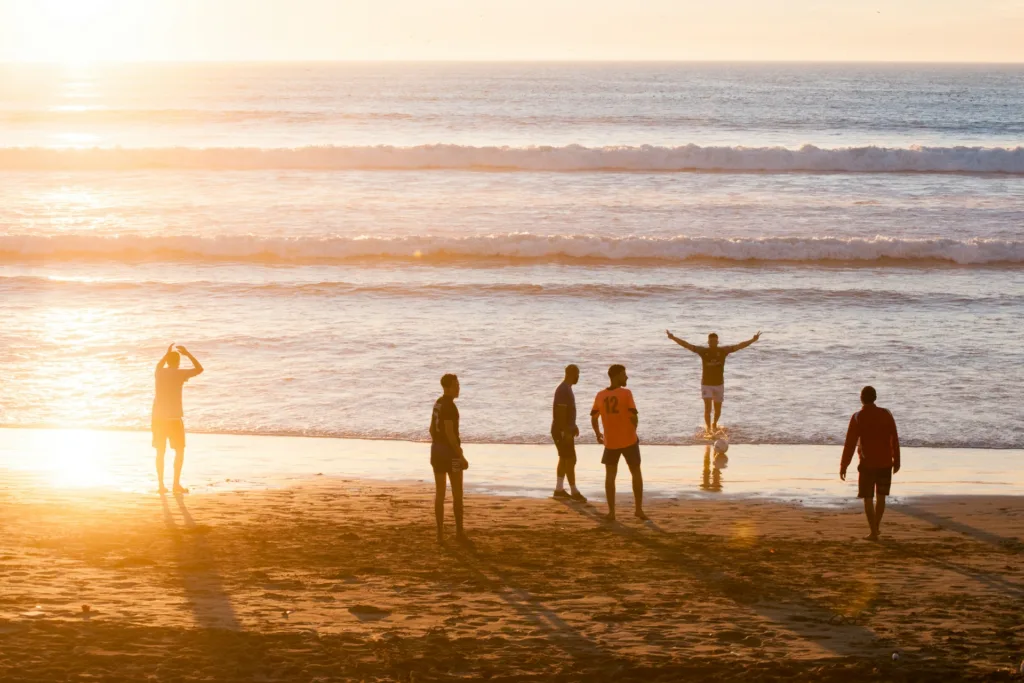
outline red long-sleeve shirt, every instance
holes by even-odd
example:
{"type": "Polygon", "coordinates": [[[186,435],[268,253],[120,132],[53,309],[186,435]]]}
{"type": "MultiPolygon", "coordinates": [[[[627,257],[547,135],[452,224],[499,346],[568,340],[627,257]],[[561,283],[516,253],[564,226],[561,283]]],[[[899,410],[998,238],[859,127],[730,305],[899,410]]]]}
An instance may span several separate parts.
{"type": "Polygon", "coordinates": [[[868,467],[875,468],[900,467],[900,445],[895,420],[888,410],[872,405],[865,405],[863,409],[853,415],[850,421],[842,455],[841,470],[845,471],[852,461],[854,450],[859,452],[861,463],[868,467]]]}

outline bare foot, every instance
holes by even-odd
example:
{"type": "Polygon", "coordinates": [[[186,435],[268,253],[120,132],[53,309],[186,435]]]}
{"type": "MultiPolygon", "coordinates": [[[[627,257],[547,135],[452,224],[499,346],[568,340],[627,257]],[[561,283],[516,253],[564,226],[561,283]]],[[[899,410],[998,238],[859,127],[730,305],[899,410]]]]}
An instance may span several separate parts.
{"type": "Polygon", "coordinates": [[[635,517],[643,521],[647,521],[649,519],[648,516],[644,513],[642,509],[639,509],[635,511],[635,517]]]}
{"type": "Polygon", "coordinates": [[[158,492],[159,495],[165,495],[168,491],[168,490],[164,485],[160,485],[158,492]]]}
{"type": "Polygon", "coordinates": [[[180,484],[174,485],[174,494],[185,494],[189,493],[189,489],[180,485],[180,484]]]}
{"type": "Polygon", "coordinates": [[[436,541],[439,545],[443,545],[444,543],[444,535],[442,531],[438,530],[436,536],[436,541]]]}
{"type": "Polygon", "coordinates": [[[877,533],[873,532],[867,536],[866,535],[865,540],[876,542],[880,539],[877,533]]]}
{"type": "Polygon", "coordinates": [[[605,515],[604,514],[603,520],[607,522],[615,522],[616,520],[615,514],[612,512],[610,512],[605,515]]]}

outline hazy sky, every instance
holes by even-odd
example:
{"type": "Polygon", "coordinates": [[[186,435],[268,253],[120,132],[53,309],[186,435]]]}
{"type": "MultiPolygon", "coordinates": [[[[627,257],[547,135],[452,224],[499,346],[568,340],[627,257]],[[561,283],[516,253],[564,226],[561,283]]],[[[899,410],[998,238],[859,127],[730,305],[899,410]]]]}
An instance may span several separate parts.
{"type": "Polygon", "coordinates": [[[314,60],[441,59],[519,60],[558,59],[759,60],[1024,61],[1024,0],[0,0],[0,61],[189,60],[314,60]]]}

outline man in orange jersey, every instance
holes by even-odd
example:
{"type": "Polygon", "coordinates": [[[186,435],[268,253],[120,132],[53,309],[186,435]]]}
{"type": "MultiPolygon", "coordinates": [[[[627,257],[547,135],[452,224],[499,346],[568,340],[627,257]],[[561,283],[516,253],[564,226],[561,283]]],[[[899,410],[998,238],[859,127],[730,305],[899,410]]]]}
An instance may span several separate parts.
{"type": "Polygon", "coordinates": [[[641,471],[641,460],[637,433],[638,413],[631,391],[625,388],[628,378],[624,366],[616,364],[609,367],[610,386],[597,394],[591,413],[593,428],[598,442],[605,446],[602,462],[606,468],[605,486],[609,509],[606,519],[615,521],[616,476],[620,457],[624,457],[631,472],[635,504],[635,516],[643,521],[648,519],[642,509],[643,483],[641,471]],[[603,437],[598,423],[599,417],[603,424],[605,432],[603,437]]]}

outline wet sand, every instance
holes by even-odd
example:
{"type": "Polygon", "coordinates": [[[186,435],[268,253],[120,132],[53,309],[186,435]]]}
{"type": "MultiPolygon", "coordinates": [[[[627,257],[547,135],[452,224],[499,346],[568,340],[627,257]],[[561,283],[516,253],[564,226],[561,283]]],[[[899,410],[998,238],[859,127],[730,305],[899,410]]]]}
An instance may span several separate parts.
{"type": "Polygon", "coordinates": [[[861,541],[868,530],[858,507],[815,509],[775,502],[737,499],[657,499],[647,507],[652,521],[643,524],[631,517],[625,478],[620,477],[620,524],[601,523],[604,506],[473,493],[466,503],[472,546],[434,542],[430,487],[319,477],[292,488],[171,497],[114,492],[31,489],[8,477],[0,489],[0,679],[5,681],[100,680],[332,681],[539,680],[574,681],[745,680],[1011,680],[1024,655],[1024,505],[1018,497],[930,498],[893,505],[885,516],[883,543],[861,541]]]}

